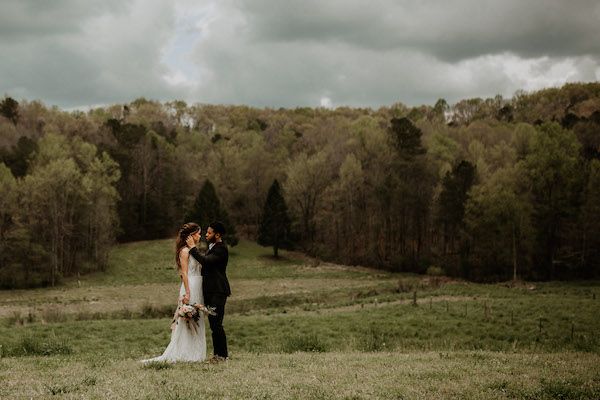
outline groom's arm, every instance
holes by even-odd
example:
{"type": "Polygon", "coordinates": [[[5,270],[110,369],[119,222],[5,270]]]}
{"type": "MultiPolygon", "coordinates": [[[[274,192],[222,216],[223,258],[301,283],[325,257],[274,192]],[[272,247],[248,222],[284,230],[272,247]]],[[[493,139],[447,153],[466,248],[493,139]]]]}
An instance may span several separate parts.
{"type": "Polygon", "coordinates": [[[198,249],[195,246],[190,249],[189,254],[193,257],[204,267],[210,268],[215,267],[219,267],[220,264],[222,264],[225,257],[225,253],[226,249],[219,247],[214,249],[212,253],[206,256],[201,255],[198,249]]]}
{"type": "Polygon", "coordinates": [[[198,262],[202,264],[202,262],[201,260],[203,257],[199,252],[198,248],[194,246],[190,249],[189,254],[189,255],[193,256],[198,262]]]}
{"type": "Polygon", "coordinates": [[[193,256],[198,262],[202,264],[202,260],[203,256],[199,253],[199,251],[194,242],[191,236],[186,237],[186,242],[188,249],[189,247],[189,255],[193,256]]]}

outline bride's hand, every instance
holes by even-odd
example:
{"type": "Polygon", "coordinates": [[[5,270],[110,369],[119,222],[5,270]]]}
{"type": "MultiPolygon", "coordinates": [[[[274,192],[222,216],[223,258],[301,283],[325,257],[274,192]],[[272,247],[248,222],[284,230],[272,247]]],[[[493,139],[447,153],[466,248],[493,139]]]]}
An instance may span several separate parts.
{"type": "Polygon", "coordinates": [[[187,304],[189,303],[190,295],[188,294],[186,294],[184,295],[182,300],[183,304],[187,304]]]}

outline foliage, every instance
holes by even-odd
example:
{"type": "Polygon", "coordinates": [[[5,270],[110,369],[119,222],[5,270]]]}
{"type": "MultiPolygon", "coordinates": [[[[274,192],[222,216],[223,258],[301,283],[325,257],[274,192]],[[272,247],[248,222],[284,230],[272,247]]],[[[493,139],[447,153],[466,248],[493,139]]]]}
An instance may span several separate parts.
{"type": "Polygon", "coordinates": [[[267,196],[264,208],[262,221],[259,230],[258,243],[264,246],[273,246],[274,256],[278,258],[278,252],[279,248],[288,248],[290,245],[290,239],[291,223],[287,213],[287,207],[284,199],[281,193],[281,189],[278,181],[274,180],[267,196]]]}
{"type": "Polygon", "coordinates": [[[89,264],[91,269],[101,269],[106,266],[109,249],[113,242],[118,224],[115,212],[118,194],[114,186],[120,175],[118,166],[106,153],[98,154],[95,146],[78,139],[68,142],[64,136],[49,134],[40,140],[38,149],[29,166],[29,174],[14,182],[5,167],[1,168],[3,185],[8,185],[3,226],[0,241],[4,251],[0,271],[3,277],[11,278],[6,282],[2,282],[2,286],[27,286],[47,283],[53,285],[62,277],[86,271],[85,266],[89,264]]]}
{"type": "Polygon", "coordinates": [[[6,118],[14,124],[16,125],[19,118],[19,103],[11,97],[6,96],[0,103],[0,115],[6,118]]]}
{"type": "Polygon", "coordinates": [[[531,272],[532,211],[527,192],[521,186],[524,180],[520,175],[521,171],[515,167],[499,170],[486,182],[474,187],[466,205],[465,217],[466,229],[469,239],[468,246],[468,260],[463,267],[463,275],[469,278],[486,281],[516,279],[520,276],[528,276],[531,272]]]}
{"type": "MultiPolygon", "coordinates": [[[[204,226],[213,217],[229,220],[229,230],[237,237],[257,240],[270,185],[277,179],[284,197],[294,240],[307,254],[321,259],[392,270],[424,273],[429,265],[438,265],[451,275],[486,280],[513,278],[537,279],[594,277],[598,274],[595,237],[598,226],[594,204],[596,200],[594,161],[599,159],[600,127],[600,83],[566,85],[530,93],[519,91],[511,98],[463,99],[452,105],[441,99],[432,106],[408,107],[400,103],[377,109],[341,107],[332,110],[322,108],[260,109],[244,106],[189,104],[179,101],[164,103],[141,98],[134,102],[69,113],[36,102],[20,101],[17,121],[0,117],[0,157],[17,183],[6,198],[35,198],[31,184],[40,184],[40,190],[55,190],[65,176],[81,183],[90,182],[89,161],[105,152],[120,170],[120,178],[110,185],[117,190],[109,195],[89,184],[79,187],[66,184],[65,191],[72,203],[63,203],[64,224],[53,233],[56,238],[68,237],[70,218],[77,222],[86,211],[82,204],[95,197],[95,207],[117,207],[116,219],[99,212],[91,225],[103,225],[102,248],[115,236],[119,242],[171,237],[181,223],[195,215],[204,226]],[[195,202],[204,183],[210,180],[221,211],[200,210],[195,202]],[[56,177],[42,171],[47,166],[56,172],[56,177]],[[51,136],[63,138],[63,142],[45,139],[51,136]],[[114,200],[100,200],[93,192],[114,200]]],[[[36,220],[20,217],[21,203],[5,212],[3,246],[20,250],[33,246],[29,256],[50,267],[53,257],[66,261],[66,273],[96,269],[101,252],[90,261],[83,254],[90,252],[91,234],[84,245],[75,242],[70,260],[53,247],[50,235],[39,241],[34,233],[36,220]]],[[[12,266],[3,265],[2,276],[10,278],[23,262],[18,256],[12,266]]],[[[33,270],[37,284],[51,283],[51,274],[33,270]]]]}
{"type": "Polygon", "coordinates": [[[442,182],[442,190],[439,197],[439,220],[443,227],[444,253],[448,250],[449,245],[450,251],[454,251],[454,243],[459,232],[463,226],[465,209],[468,193],[475,181],[476,173],[475,166],[467,161],[464,160],[454,167],[452,171],[447,172],[442,182]]]}
{"type": "Polygon", "coordinates": [[[235,227],[230,222],[227,211],[222,208],[214,187],[210,180],[206,180],[199,192],[194,203],[191,211],[186,218],[186,221],[192,221],[198,223],[203,229],[207,228],[209,224],[215,221],[219,221],[224,224],[226,231],[224,238],[227,243],[232,246],[236,246],[239,240],[236,235],[235,227]]]}
{"type": "Polygon", "coordinates": [[[21,136],[10,151],[6,150],[0,151],[0,156],[3,161],[11,170],[16,177],[21,177],[27,174],[28,163],[37,150],[37,145],[36,141],[26,136],[21,136]]]}
{"type": "Polygon", "coordinates": [[[531,189],[534,225],[536,229],[535,264],[540,266],[539,277],[546,279],[555,279],[558,252],[564,233],[564,227],[569,219],[574,218],[583,188],[580,157],[580,145],[573,133],[565,130],[555,123],[549,123],[541,126],[534,139],[531,151],[523,162],[531,189]]]}

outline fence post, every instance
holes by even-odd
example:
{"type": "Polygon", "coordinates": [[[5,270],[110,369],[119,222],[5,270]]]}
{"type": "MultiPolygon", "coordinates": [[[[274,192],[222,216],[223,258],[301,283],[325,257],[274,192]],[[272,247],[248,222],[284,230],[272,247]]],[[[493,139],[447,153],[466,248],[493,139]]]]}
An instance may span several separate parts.
{"type": "Polygon", "coordinates": [[[574,324],[572,321],[571,332],[571,340],[575,339],[574,338],[574,324]]]}

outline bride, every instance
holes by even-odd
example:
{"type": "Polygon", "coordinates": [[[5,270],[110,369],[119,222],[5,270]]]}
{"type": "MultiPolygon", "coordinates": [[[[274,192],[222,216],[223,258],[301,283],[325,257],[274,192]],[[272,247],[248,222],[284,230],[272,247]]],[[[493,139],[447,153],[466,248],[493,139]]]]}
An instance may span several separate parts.
{"type": "MultiPolygon", "coordinates": [[[[200,312],[200,317],[197,322],[191,320],[187,322],[176,315],[172,327],[171,340],[164,352],[161,356],[141,361],[144,363],[164,361],[168,362],[185,361],[204,361],[206,357],[206,341],[205,334],[204,313],[200,312]]],[[[195,244],[199,243],[201,230],[198,224],[192,223],[186,223],[180,229],[176,241],[175,260],[181,280],[181,285],[179,295],[178,307],[187,304],[203,304],[201,265],[193,257],[189,257],[189,250],[186,246],[186,238],[191,235],[195,244]]]]}

